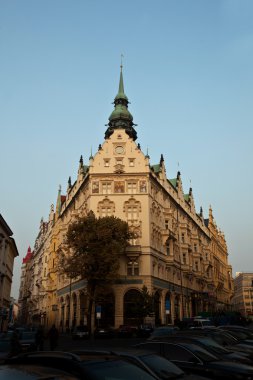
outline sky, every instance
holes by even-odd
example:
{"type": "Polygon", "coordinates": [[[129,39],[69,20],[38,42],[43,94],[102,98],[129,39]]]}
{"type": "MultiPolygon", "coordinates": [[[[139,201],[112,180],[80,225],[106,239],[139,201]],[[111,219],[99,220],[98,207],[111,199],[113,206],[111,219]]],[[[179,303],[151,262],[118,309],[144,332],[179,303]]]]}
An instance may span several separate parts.
{"type": "Polygon", "coordinates": [[[132,0],[126,2],[109,0],[0,0],[0,212],[12,230],[20,256],[15,259],[12,295],[18,297],[21,264],[29,245],[33,248],[41,218],[48,219],[51,204],[55,204],[59,185],[66,191],[69,176],[75,181],[81,154],[86,165],[91,152],[96,153],[99,144],[103,142],[108,118],[113,109],[113,101],[118,89],[121,54],[123,54],[123,69],[125,92],[130,101],[129,108],[137,125],[138,140],[144,153],[149,152],[151,164],[158,163],[163,153],[168,178],[174,178],[180,169],[185,193],[192,187],[197,212],[203,207],[204,217],[208,217],[209,204],[219,228],[224,231],[228,247],[229,259],[234,274],[239,271],[253,271],[252,257],[253,235],[252,207],[253,121],[253,2],[249,0],[132,0]]]}

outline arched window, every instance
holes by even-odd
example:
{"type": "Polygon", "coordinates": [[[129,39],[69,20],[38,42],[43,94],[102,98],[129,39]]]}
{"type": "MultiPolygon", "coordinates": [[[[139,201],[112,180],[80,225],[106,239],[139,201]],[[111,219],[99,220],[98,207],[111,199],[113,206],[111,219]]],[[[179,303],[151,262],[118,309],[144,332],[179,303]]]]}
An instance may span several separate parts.
{"type": "Polygon", "coordinates": [[[104,199],[104,200],[98,203],[98,212],[100,217],[112,216],[114,214],[115,210],[115,206],[114,202],[109,200],[110,199],[104,199]]]}

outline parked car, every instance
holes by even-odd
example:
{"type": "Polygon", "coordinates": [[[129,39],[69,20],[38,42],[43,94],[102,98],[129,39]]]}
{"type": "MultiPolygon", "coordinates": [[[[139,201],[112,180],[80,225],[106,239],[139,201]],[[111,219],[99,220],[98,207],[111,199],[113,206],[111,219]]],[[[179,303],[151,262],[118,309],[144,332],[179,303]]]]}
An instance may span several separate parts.
{"type": "Polygon", "coordinates": [[[201,330],[195,331],[196,333],[211,337],[218,343],[230,350],[234,352],[234,351],[242,353],[248,355],[250,355],[251,360],[253,360],[253,348],[251,344],[248,344],[248,340],[240,341],[234,336],[233,336],[227,331],[219,329],[203,329],[205,330],[201,330]]]}
{"type": "Polygon", "coordinates": [[[73,328],[72,335],[72,339],[84,339],[89,337],[89,331],[87,326],[85,325],[79,325],[81,326],[76,326],[73,328]]]}
{"type": "Polygon", "coordinates": [[[149,337],[154,330],[153,326],[151,325],[153,324],[142,324],[138,326],[137,335],[140,337],[149,337]]]}
{"type": "Polygon", "coordinates": [[[94,332],[94,336],[97,338],[113,338],[115,335],[115,330],[112,328],[108,326],[107,327],[99,326],[101,327],[97,327],[94,332]]]}
{"type": "Polygon", "coordinates": [[[213,323],[212,324],[211,320],[203,318],[194,318],[193,320],[193,324],[190,328],[190,329],[201,328],[211,327],[215,327],[213,323]]]}
{"type": "Polygon", "coordinates": [[[169,338],[166,338],[168,342],[180,343],[181,342],[192,343],[198,345],[217,357],[222,360],[231,361],[242,363],[250,365],[253,365],[253,362],[249,354],[245,354],[238,352],[233,352],[224,347],[218,343],[210,337],[205,336],[197,335],[193,332],[189,332],[179,333],[169,338]]]}
{"type": "Polygon", "coordinates": [[[177,326],[161,326],[163,327],[158,327],[154,329],[154,330],[150,335],[148,339],[149,340],[157,339],[157,338],[161,337],[165,337],[170,336],[180,330],[177,326]]]}
{"type": "Polygon", "coordinates": [[[126,325],[120,325],[117,331],[117,335],[118,337],[127,338],[134,336],[137,336],[137,332],[138,330],[136,326],[126,325]]]}
{"type": "Polygon", "coordinates": [[[36,331],[22,331],[22,333],[20,333],[19,340],[19,341],[21,345],[22,351],[31,351],[36,350],[36,331]]]}
{"type": "Polygon", "coordinates": [[[111,353],[91,351],[89,352],[80,352],[72,353],[52,351],[46,351],[42,352],[35,352],[27,353],[11,358],[6,361],[8,365],[45,365],[56,369],[60,369],[67,372],[72,375],[76,376],[80,379],[91,380],[105,380],[109,379],[126,380],[154,380],[155,378],[143,369],[132,363],[128,360],[111,353]]]}
{"type": "Polygon", "coordinates": [[[51,368],[46,366],[32,365],[0,365],[0,380],[36,380],[40,379],[63,380],[74,380],[79,378],[66,372],[59,369],[51,368]]]}
{"type": "Polygon", "coordinates": [[[148,349],[158,353],[174,363],[187,373],[190,373],[194,375],[206,376],[216,380],[221,379],[225,379],[229,380],[234,379],[242,379],[253,380],[253,367],[244,364],[221,360],[216,356],[210,353],[204,349],[196,345],[187,343],[182,343],[178,344],[158,341],[153,341],[151,342],[146,342],[136,345],[137,348],[148,349]]]}
{"type": "Polygon", "coordinates": [[[242,326],[241,328],[237,328],[226,326],[221,327],[220,325],[219,329],[227,332],[239,341],[245,341],[247,340],[252,346],[253,344],[253,335],[252,331],[245,329],[242,326]]]}
{"type": "Polygon", "coordinates": [[[208,378],[200,376],[193,375],[195,376],[185,374],[181,369],[171,362],[165,358],[161,356],[154,353],[150,353],[146,351],[138,350],[139,349],[135,350],[119,352],[114,352],[122,358],[126,358],[133,363],[139,366],[158,379],[163,380],[168,379],[175,379],[179,378],[185,380],[204,380],[208,378]]]}

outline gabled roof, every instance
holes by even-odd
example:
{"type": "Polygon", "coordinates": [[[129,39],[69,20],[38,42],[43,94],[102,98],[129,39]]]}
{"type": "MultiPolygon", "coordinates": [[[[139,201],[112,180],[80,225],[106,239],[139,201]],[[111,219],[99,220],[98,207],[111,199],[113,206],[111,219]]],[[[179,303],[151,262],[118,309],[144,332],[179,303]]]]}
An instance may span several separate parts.
{"type": "Polygon", "coordinates": [[[189,199],[189,194],[184,194],[184,198],[188,203],[189,199]]]}
{"type": "Polygon", "coordinates": [[[157,174],[159,173],[161,169],[160,164],[154,164],[156,165],[151,165],[151,169],[157,174]]]}
{"type": "Polygon", "coordinates": [[[177,183],[177,178],[172,178],[174,179],[168,179],[168,181],[176,190],[177,185],[176,187],[177,183]]]}

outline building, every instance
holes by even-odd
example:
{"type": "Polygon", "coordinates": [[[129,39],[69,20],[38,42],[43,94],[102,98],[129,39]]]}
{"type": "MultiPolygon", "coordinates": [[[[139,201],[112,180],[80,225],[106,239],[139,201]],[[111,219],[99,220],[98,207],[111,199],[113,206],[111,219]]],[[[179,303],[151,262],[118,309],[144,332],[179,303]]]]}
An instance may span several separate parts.
{"type": "Polygon", "coordinates": [[[232,270],[228,262],[227,246],[224,235],[217,227],[210,207],[208,220],[204,218],[202,209],[196,213],[192,188],[184,194],[180,171],[172,180],[167,178],[163,154],[157,164],[151,164],[149,155],[143,152],[137,138],[133,117],[128,109],[128,99],[124,91],[123,76],[121,68],[118,92],[114,100],[114,109],[110,115],[103,143],[99,145],[97,152],[89,157],[89,163],[85,166],[81,155],[77,177],[73,183],[69,177],[66,194],[62,195],[59,188],[55,211],[52,205],[49,218],[36,240],[31,267],[32,273],[28,287],[31,293],[29,297],[31,316],[37,318],[40,313],[42,322],[47,326],[54,322],[64,330],[80,323],[86,323],[87,315],[87,299],[85,285],[85,280],[71,281],[65,276],[56,271],[57,251],[61,246],[69,224],[77,217],[86,215],[91,210],[99,217],[114,215],[128,222],[130,229],[135,232],[135,236],[126,252],[120,257],[120,278],[113,286],[106,302],[100,306],[102,322],[116,327],[124,323],[138,323],[132,310],[137,295],[144,285],[154,297],[156,323],[173,323],[175,319],[196,315],[201,311],[226,310],[230,308],[233,291],[232,270]]]}
{"type": "Polygon", "coordinates": [[[253,273],[246,273],[238,272],[240,273],[236,273],[236,276],[234,280],[234,296],[232,300],[233,308],[235,311],[240,312],[242,316],[253,319],[253,273]]]}
{"type": "Polygon", "coordinates": [[[13,237],[13,233],[0,213],[0,331],[6,330],[8,323],[8,315],[10,307],[10,300],[13,272],[14,260],[18,255],[18,251],[13,237]]]}

